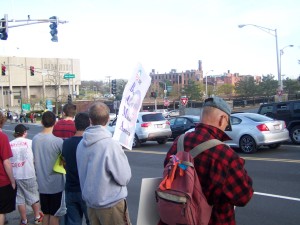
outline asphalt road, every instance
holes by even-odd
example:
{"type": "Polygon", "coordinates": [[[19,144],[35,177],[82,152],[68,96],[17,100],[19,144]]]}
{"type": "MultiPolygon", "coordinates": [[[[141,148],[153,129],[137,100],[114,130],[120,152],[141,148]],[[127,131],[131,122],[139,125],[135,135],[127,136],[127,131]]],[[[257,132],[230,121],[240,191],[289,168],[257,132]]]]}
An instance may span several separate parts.
{"type": "MultiPolygon", "coordinates": [[[[246,168],[249,174],[253,179],[255,194],[251,201],[246,207],[236,208],[236,216],[237,224],[248,225],[260,224],[267,225],[300,225],[300,212],[299,214],[300,205],[300,146],[288,144],[282,146],[275,150],[266,148],[260,150],[254,154],[249,155],[238,152],[246,161],[246,168]]],[[[173,142],[169,142],[164,145],[159,145],[155,142],[147,142],[139,148],[132,151],[126,151],[132,170],[132,178],[128,186],[129,195],[128,200],[130,215],[133,224],[136,224],[138,212],[141,182],[142,178],[160,177],[162,173],[162,166],[165,154],[173,142]]],[[[18,212],[16,211],[7,215],[10,224],[18,224],[19,220],[18,212]]],[[[30,128],[29,133],[29,138],[32,138],[35,134],[41,130],[41,126],[37,125],[27,124],[30,128]]],[[[15,124],[6,124],[2,130],[8,134],[10,139],[13,139],[12,135],[12,131],[15,124]]],[[[28,217],[31,218],[31,213],[28,217]]]]}

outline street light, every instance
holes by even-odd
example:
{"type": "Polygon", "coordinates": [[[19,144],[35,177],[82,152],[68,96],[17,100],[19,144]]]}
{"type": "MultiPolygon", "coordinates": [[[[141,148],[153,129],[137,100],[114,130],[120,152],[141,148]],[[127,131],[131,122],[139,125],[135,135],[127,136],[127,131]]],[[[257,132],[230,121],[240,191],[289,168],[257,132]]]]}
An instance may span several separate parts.
{"type": "Polygon", "coordinates": [[[279,56],[278,47],[278,46],[277,29],[272,29],[256,25],[252,24],[241,24],[243,25],[238,25],[239,28],[243,28],[244,26],[248,26],[248,25],[256,27],[259,29],[260,29],[265,32],[266,32],[271,35],[275,37],[276,47],[276,51],[277,65],[278,81],[278,86],[280,87],[280,91],[282,90],[282,86],[280,70],[279,56]],[[274,34],[273,34],[270,32],[274,32],[274,34]]]}
{"type": "Polygon", "coordinates": [[[206,72],[205,76],[206,74],[206,90],[205,95],[207,96],[205,96],[207,99],[208,95],[207,82],[207,75],[209,72],[213,72],[215,70],[208,70],[210,71],[206,72]]]}
{"type": "MultiPolygon", "coordinates": [[[[286,46],[281,49],[280,50],[280,75],[282,76],[281,72],[282,72],[281,66],[282,64],[281,56],[285,53],[284,52],[283,50],[288,47],[294,47],[294,45],[288,45],[286,46]]],[[[283,82],[281,78],[281,85],[283,91],[283,82]]]]}
{"type": "Polygon", "coordinates": [[[158,81],[160,83],[164,84],[164,98],[168,97],[166,96],[167,94],[166,82],[158,81]]]}

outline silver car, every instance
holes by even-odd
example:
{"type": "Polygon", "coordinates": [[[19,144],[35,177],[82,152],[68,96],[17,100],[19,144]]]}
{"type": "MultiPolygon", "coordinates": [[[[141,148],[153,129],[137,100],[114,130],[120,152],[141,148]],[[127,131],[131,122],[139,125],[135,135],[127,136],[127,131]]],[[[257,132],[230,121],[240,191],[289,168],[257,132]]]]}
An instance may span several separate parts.
{"type": "MultiPolygon", "coordinates": [[[[254,113],[233,113],[230,119],[231,121],[232,131],[224,131],[232,140],[226,141],[225,143],[232,147],[240,148],[244,153],[253,153],[257,151],[259,147],[263,146],[267,146],[272,149],[278,148],[282,143],[289,140],[289,133],[287,129],[284,121],[280,120],[275,120],[269,117],[262,115],[254,113]]],[[[193,128],[186,132],[191,132],[195,130],[193,128]]]]}
{"type": "MultiPolygon", "coordinates": [[[[165,144],[172,133],[170,126],[170,121],[166,120],[162,113],[152,112],[139,112],[136,125],[135,134],[132,147],[139,147],[141,143],[143,143],[147,141],[156,141],[160,144],[165,144]]],[[[113,134],[116,126],[117,118],[115,118],[108,126],[109,131],[113,134]]]]}

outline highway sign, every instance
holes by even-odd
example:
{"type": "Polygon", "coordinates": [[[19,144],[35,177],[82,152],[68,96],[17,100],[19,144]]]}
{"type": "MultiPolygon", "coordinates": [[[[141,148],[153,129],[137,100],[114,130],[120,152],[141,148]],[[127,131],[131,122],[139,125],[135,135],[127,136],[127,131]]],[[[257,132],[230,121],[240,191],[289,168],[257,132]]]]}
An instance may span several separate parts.
{"type": "Polygon", "coordinates": [[[64,73],[64,79],[71,79],[75,78],[75,74],[66,73],[65,75],[64,73]]]}

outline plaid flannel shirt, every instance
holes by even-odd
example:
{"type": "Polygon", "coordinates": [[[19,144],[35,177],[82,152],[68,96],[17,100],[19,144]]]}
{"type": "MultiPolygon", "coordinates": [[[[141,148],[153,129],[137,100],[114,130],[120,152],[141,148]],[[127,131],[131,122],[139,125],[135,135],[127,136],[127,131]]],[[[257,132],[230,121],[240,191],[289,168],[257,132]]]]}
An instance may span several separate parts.
{"type": "MultiPolygon", "coordinates": [[[[202,190],[207,199],[209,204],[213,206],[212,214],[209,225],[235,225],[234,205],[237,206],[245,206],[249,201],[253,195],[252,180],[247,174],[247,172],[244,167],[245,160],[241,158],[228,145],[222,144],[205,151],[194,158],[194,165],[201,183],[202,190]]],[[[199,123],[196,127],[194,132],[186,133],[184,141],[184,145],[185,151],[189,151],[197,145],[205,141],[212,139],[217,139],[222,141],[231,140],[226,133],[215,127],[199,123]]],[[[171,155],[176,154],[177,150],[177,138],[168,152],[163,165],[166,165],[171,155]]]]}

